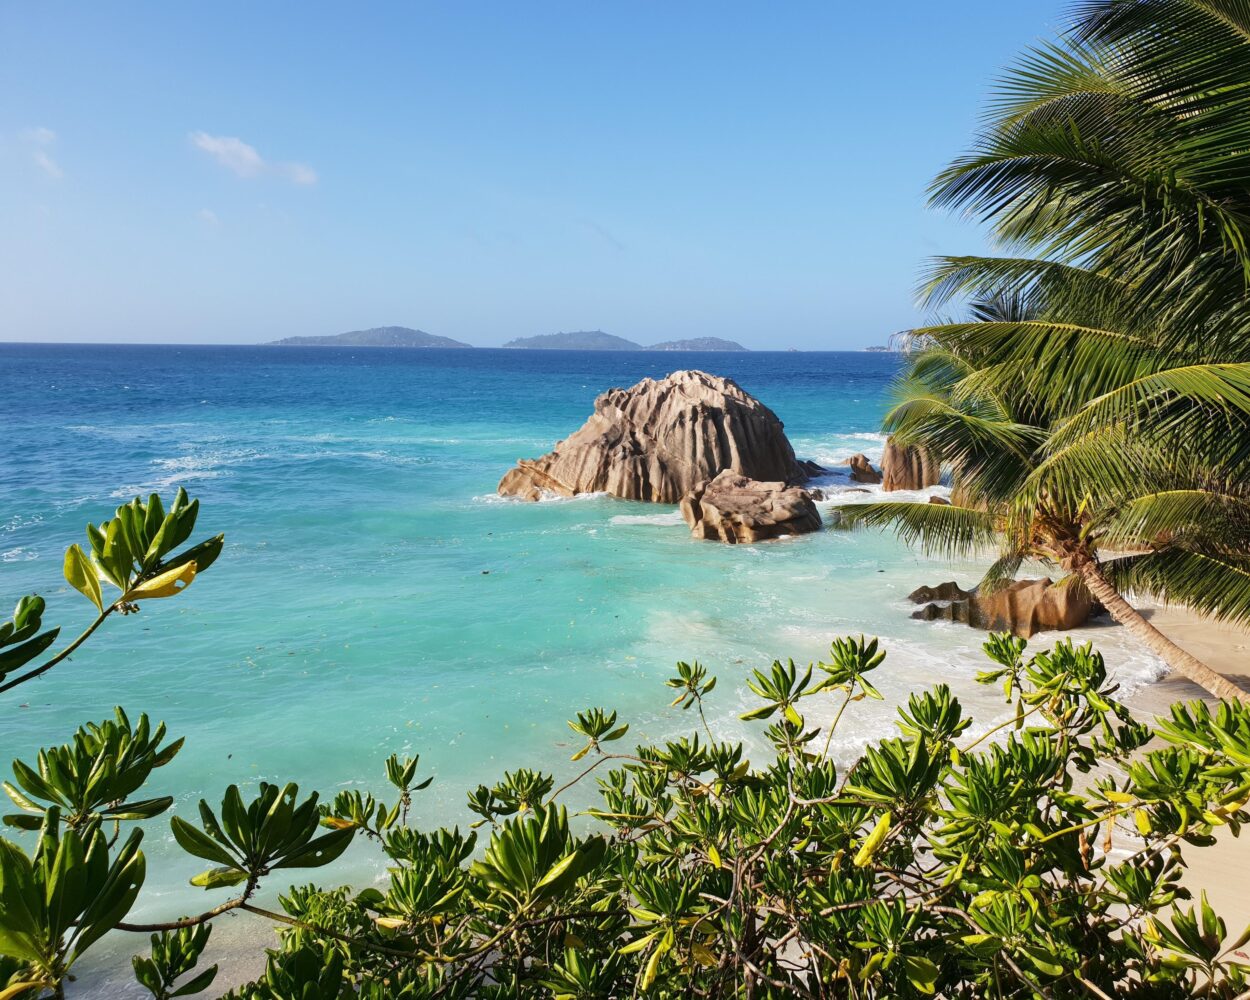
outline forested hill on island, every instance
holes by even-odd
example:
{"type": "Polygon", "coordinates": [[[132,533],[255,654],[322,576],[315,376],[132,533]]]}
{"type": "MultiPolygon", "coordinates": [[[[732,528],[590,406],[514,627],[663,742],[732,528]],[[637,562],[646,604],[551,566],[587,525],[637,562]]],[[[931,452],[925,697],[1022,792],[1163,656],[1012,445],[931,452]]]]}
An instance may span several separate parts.
{"type": "Polygon", "coordinates": [[[630,351],[650,350],[663,351],[747,351],[745,347],[735,342],[713,337],[703,337],[685,340],[668,341],[647,347],[632,341],[600,331],[577,331],[532,336],[515,339],[503,345],[505,348],[547,350],[607,350],[630,351]]]}
{"type": "Polygon", "coordinates": [[[699,337],[695,338],[667,341],[652,345],[645,349],[655,351],[748,351],[749,349],[736,342],[715,337],[699,337]]]}
{"type": "Polygon", "coordinates": [[[383,327],[347,332],[337,335],[315,336],[294,336],[271,342],[271,346],[334,346],[412,348],[472,348],[472,345],[446,337],[434,335],[418,330],[396,326],[383,327]]]}

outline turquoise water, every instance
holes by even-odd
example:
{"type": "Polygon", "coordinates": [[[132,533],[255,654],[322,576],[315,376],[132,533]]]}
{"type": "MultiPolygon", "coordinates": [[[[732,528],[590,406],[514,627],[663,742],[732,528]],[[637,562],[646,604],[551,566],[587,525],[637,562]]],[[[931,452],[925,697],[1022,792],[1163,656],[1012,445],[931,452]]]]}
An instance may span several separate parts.
{"type": "MultiPolygon", "coordinates": [[[[64,740],[79,721],[107,716],[114,704],[164,720],[187,747],[152,783],[152,794],[174,793],[181,813],[233,782],[297,781],[326,795],[352,785],[381,789],[381,763],[389,753],[417,753],[435,783],[417,799],[420,824],[466,823],[465,790],[521,763],[566,775],[573,746],[564,720],[590,705],[616,708],[641,739],[683,732],[692,719],[668,708],[664,682],[677,659],[699,659],[721,678],[712,704],[714,725],[728,738],[743,733],[735,717],[748,704],[743,677],[776,657],[817,658],[836,634],[881,634],[891,652],[879,683],[888,700],[851,716],[835,748],[843,758],[891,728],[892,703],[914,687],[945,680],[987,723],[1002,706],[975,682],[981,636],[963,626],[914,623],[904,596],[918,584],[952,578],[974,583],[978,568],[932,561],[877,533],[828,532],[751,547],[693,541],[674,509],[597,497],[529,504],[494,497],[497,479],[519,457],[540,455],[582,423],[599,391],[689,366],[731,376],[780,414],[799,456],[832,465],[857,450],[878,458],[883,440],[878,432],[897,358],[863,353],[672,354],[0,345],[0,413],[8,444],[0,465],[0,600],[37,590],[68,634],[90,621],[89,605],[61,581],[64,548],[131,495],[185,487],[204,504],[196,536],[225,531],[228,545],[220,561],[185,594],[109,623],[73,660],[5,697],[0,761],[64,740]]],[[[136,916],[174,916],[218,900],[185,882],[201,866],[174,848],[162,821],[149,831],[149,879],[136,916]]],[[[1104,628],[1091,630],[1124,680],[1138,685],[1158,668],[1104,628]]],[[[362,851],[320,875],[324,881],[365,881],[379,875],[378,859],[362,851]]],[[[842,477],[827,478],[836,503],[861,498],[842,477]]]]}

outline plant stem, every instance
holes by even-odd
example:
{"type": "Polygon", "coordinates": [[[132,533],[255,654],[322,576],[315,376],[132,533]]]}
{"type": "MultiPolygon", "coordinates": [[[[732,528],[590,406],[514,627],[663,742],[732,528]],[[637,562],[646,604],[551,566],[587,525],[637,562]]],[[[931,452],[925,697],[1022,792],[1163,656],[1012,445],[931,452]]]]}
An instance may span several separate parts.
{"type": "Polygon", "coordinates": [[[42,665],[12,680],[0,685],[0,693],[7,691],[46,672],[72,654],[105,620],[116,608],[118,604],[113,604],[100,613],[90,626],[68,646],[42,665]]]}

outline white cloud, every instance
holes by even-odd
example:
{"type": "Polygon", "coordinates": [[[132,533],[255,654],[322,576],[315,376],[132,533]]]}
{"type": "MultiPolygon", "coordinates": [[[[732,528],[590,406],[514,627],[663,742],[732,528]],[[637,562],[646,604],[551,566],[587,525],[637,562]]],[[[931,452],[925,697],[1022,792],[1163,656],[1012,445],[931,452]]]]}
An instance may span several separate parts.
{"type": "Polygon", "coordinates": [[[64,171],[51,155],[48,150],[55,141],[57,137],[54,131],[46,127],[38,126],[26,130],[22,133],[22,137],[29,149],[32,161],[37,166],[48,176],[54,179],[61,179],[64,175],[64,171]]]}
{"type": "Polygon", "coordinates": [[[251,178],[267,174],[282,177],[299,185],[311,185],[317,182],[317,174],[312,168],[304,164],[292,162],[268,162],[254,147],[237,137],[211,135],[202,131],[190,133],[190,139],[193,145],[209,155],[222,166],[243,178],[251,178]]]}
{"type": "Polygon", "coordinates": [[[64,175],[64,171],[54,159],[43,150],[35,150],[32,156],[33,160],[46,174],[54,179],[61,179],[64,175]]]}
{"type": "Polygon", "coordinates": [[[196,213],[199,219],[211,228],[216,228],[220,226],[220,218],[210,209],[206,208],[202,208],[196,213]]]}

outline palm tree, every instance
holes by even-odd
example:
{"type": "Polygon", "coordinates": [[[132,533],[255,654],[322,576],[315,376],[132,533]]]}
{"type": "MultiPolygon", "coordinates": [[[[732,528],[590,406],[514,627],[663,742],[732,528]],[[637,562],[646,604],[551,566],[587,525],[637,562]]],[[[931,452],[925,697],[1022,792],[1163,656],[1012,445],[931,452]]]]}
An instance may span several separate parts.
{"type": "Polygon", "coordinates": [[[1106,606],[1111,615],[1170,665],[1221,698],[1245,694],[1155,630],[1122,595],[1131,592],[1182,602],[1217,619],[1250,622],[1250,162],[1250,5],[1232,0],[1086,0],[1075,7],[1073,26],[1060,42],[1031,51],[1004,82],[973,153],[953,163],[935,182],[933,202],[967,211],[989,223],[1000,243],[1035,255],[947,258],[937,261],[924,287],[926,299],[937,309],[958,296],[982,300],[968,321],[940,323],[916,332],[921,344],[886,426],[902,442],[927,446],[951,468],[958,504],[950,507],[874,503],[854,512],[858,521],[895,526],[903,535],[945,552],[963,552],[993,542],[1001,550],[986,585],[1011,577],[1024,558],[1039,558],[1064,568],[1106,606]]]}

